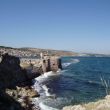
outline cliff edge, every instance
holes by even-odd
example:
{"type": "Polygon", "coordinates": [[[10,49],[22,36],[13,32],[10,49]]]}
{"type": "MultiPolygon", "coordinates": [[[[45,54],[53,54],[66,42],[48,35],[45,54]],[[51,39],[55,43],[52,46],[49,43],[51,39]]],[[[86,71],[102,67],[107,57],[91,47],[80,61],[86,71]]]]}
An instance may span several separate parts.
{"type": "Polygon", "coordinates": [[[2,59],[0,65],[0,110],[33,110],[33,104],[31,102],[31,98],[36,97],[40,96],[39,95],[33,88],[31,88],[32,83],[32,79],[29,79],[29,77],[26,70],[22,69],[20,65],[20,61],[18,57],[12,56],[11,56],[6,53],[7,54],[2,55],[2,59]]]}

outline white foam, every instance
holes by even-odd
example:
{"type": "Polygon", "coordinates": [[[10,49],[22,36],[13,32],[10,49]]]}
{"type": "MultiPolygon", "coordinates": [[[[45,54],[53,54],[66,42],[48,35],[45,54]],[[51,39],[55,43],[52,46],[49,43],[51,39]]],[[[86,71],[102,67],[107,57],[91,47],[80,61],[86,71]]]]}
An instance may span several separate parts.
{"type": "Polygon", "coordinates": [[[53,71],[47,72],[36,78],[35,79],[35,83],[33,87],[34,89],[35,87],[35,90],[41,94],[44,94],[44,92],[46,96],[52,96],[48,91],[48,90],[47,86],[43,84],[43,83],[49,79],[51,77],[56,76],[61,74],[61,70],[56,71],[58,72],[51,72],[53,71]]]}
{"type": "Polygon", "coordinates": [[[49,89],[45,84],[44,85],[45,81],[49,80],[50,77],[56,76],[61,74],[62,73],[61,70],[56,71],[58,72],[51,72],[53,71],[47,72],[36,78],[35,79],[35,83],[33,87],[40,95],[40,98],[35,98],[34,97],[33,102],[37,108],[39,104],[39,107],[40,105],[41,110],[57,110],[59,109],[55,109],[46,105],[41,102],[46,100],[44,99],[47,99],[51,97],[51,98],[55,98],[55,94],[51,94],[49,93],[49,89]]]}
{"type": "Polygon", "coordinates": [[[39,105],[41,109],[42,110],[61,110],[61,109],[63,106],[71,103],[71,97],[69,100],[66,98],[62,97],[59,97],[55,98],[48,98],[41,102],[39,105]]]}
{"type": "Polygon", "coordinates": [[[75,64],[81,61],[78,59],[72,59],[70,60],[72,61],[68,62],[62,64],[63,68],[70,66],[71,64],[75,64]]]}
{"type": "Polygon", "coordinates": [[[67,67],[73,63],[64,63],[62,64],[63,68],[67,67]]]}
{"type": "Polygon", "coordinates": [[[50,89],[45,85],[43,85],[42,88],[44,89],[46,97],[47,96],[48,97],[52,96],[54,95],[50,94],[48,90],[50,89]]]}
{"type": "MultiPolygon", "coordinates": [[[[50,80],[51,77],[55,77],[61,74],[65,71],[67,70],[60,71],[62,70],[58,70],[57,72],[51,72],[53,71],[47,72],[36,78],[35,79],[35,83],[33,87],[34,87],[36,91],[40,94],[40,97],[39,98],[35,98],[33,99],[33,103],[34,103],[36,107],[40,107],[41,110],[60,110],[56,108],[60,108],[58,107],[66,104],[70,102],[67,101],[71,101],[63,97],[61,98],[55,96],[57,95],[49,93],[49,88],[46,86],[45,81],[46,83],[49,79],[50,80]]],[[[80,61],[77,59],[72,59],[71,62],[63,64],[66,66],[68,66],[72,64],[72,63],[76,63],[80,61]]]]}
{"type": "Polygon", "coordinates": [[[52,71],[44,73],[44,75],[45,77],[56,76],[61,74],[61,70],[60,69],[56,72],[54,72],[52,71]]]}
{"type": "Polygon", "coordinates": [[[40,76],[36,78],[35,77],[35,82],[36,80],[38,84],[38,81],[40,83],[45,82],[48,78],[52,76],[53,78],[53,76],[57,76],[61,74],[63,72],[59,69],[57,72],[49,71],[51,72],[46,72],[40,76]]]}
{"type": "Polygon", "coordinates": [[[77,63],[81,61],[78,59],[72,59],[73,64],[74,63],[77,63]]]}
{"type": "Polygon", "coordinates": [[[39,104],[39,105],[41,109],[42,110],[60,110],[49,106],[48,106],[42,102],[39,104]]]}

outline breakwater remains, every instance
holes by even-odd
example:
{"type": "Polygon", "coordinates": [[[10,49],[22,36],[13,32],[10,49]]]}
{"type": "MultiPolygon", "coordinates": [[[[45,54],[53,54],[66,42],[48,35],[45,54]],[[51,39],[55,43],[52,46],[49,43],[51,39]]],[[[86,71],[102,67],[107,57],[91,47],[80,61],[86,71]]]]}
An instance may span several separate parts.
{"type": "Polygon", "coordinates": [[[51,71],[56,72],[60,69],[62,70],[62,63],[60,58],[55,56],[54,57],[52,56],[46,56],[40,59],[34,59],[36,58],[32,59],[34,58],[31,59],[27,58],[27,59],[25,58],[21,58],[20,60],[20,64],[22,68],[26,69],[29,74],[31,73],[31,75],[35,75],[35,78],[37,74],[43,74],[43,73],[51,71]]]}

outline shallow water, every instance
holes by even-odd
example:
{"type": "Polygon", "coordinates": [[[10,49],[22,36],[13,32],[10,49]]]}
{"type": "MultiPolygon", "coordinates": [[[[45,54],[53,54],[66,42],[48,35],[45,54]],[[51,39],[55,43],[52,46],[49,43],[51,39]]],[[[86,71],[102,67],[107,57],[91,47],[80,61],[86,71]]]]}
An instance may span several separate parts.
{"type": "MultiPolygon", "coordinates": [[[[108,86],[109,85],[110,75],[110,58],[99,57],[64,57],[62,58],[63,64],[62,63],[64,70],[58,73],[59,74],[55,76],[47,75],[41,76],[41,78],[37,78],[37,82],[38,81],[35,85],[36,86],[39,86],[40,84],[41,89],[39,92],[42,94],[39,102],[40,106],[43,109],[44,108],[48,110],[53,110],[60,109],[64,106],[74,104],[84,103],[97,100],[104,97],[106,94],[105,88],[102,83],[101,81],[101,77],[102,78],[107,81],[108,86]]],[[[36,88],[38,91],[38,87],[36,88]]],[[[49,74],[51,74],[50,72],[49,74]]]]}

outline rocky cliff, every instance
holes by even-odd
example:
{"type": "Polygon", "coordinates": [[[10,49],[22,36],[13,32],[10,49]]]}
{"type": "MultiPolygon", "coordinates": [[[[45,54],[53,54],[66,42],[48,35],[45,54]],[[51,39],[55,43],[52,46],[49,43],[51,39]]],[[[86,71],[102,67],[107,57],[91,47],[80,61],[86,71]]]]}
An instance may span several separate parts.
{"type": "Polygon", "coordinates": [[[12,87],[13,86],[18,85],[22,82],[25,82],[27,79],[26,71],[21,68],[20,66],[20,62],[19,58],[12,56],[8,56],[10,55],[6,54],[2,56],[2,60],[0,64],[0,88],[12,87]]]}
{"type": "Polygon", "coordinates": [[[26,70],[22,69],[20,66],[20,61],[18,57],[7,55],[9,54],[4,54],[2,57],[2,59],[0,65],[0,110],[32,110],[31,98],[34,97],[39,96],[38,93],[31,88],[32,81],[32,77],[30,77],[26,70]]]}

